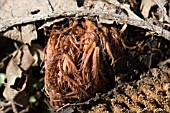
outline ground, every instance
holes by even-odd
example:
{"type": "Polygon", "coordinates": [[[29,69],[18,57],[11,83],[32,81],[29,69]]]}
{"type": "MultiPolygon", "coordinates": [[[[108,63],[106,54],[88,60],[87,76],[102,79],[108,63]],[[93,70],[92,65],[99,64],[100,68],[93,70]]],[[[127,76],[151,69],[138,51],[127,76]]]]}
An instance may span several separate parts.
{"type": "MultiPolygon", "coordinates": [[[[0,112],[5,113],[22,113],[27,112],[34,113],[39,112],[46,113],[50,112],[53,113],[57,112],[62,113],[112,113],[155,112],[168,113],[170,110],[170,25],[170,3],[166,0],[152,0],[148,1],[144,0],[139,1],[135,0],[94,0],[78,0],[73,2],[69,0],[70,9],[79,9],[80,14],[75,10],[68,13],[69,6],[60,4],[56,5],[54,1],[49,5],[52,11],[62,7],[61,11],[68,7],[67,11],[61,14],[55,13],[44,17],[49,7],[39,10],[31,9],[31,13],[35,18],[29,17],[23,9],[22,14],[28,16],[28,18],[19,18],[9,22],[6,16],[8,15],[14,6],[1,18],[4,23],[0,25],[0,78],[0,108],[0,112]],[[39,12],[43,14],[38,17],[39,12]],[[83,78],[84,74],[86,78],[83,78]]],[[[14,16],[22,16],[14,10],[14,16]]],[[[9,8],[8,3],[1,8],[9,8]]]]}

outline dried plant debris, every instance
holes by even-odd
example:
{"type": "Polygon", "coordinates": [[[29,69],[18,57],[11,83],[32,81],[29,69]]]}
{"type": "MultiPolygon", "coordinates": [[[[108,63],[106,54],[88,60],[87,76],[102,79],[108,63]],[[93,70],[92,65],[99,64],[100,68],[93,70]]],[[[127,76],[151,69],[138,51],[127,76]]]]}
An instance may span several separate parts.
{"type": "Polygon", "coordinates": [[[32,67],[38,65],[40,65],[40,61],[41,63],[42,61],[43,50],[42,47],[37,44],[33,44],[31,48],[29,45],[23,45],[17,48],[18,49],[11,54],[11,58],[6,68],[6,76],[7,80],[5,84],[5,88],[3,92],[3,97],[4,95],[5,99],[9,101],[8,105],[7,105],[4,103],[2,103],[2,107],[1,110],[5,112],[9,108],[11,108],[13,112],[17,113],[25,110],[28,111],[29,107],[29,98],[32,91],[31,83],[32,71],[32,67]]]}
{"type": "Polygon", "coordinates": [[[27,44],[26,43],[31,45],[31,41],[38,39],[37,38],[37,33],[36,28],[34,24],[25,24],[27,25],[23,25],[15,27],[14,27],[8,30],[8,31],[1,34],[0,35],[4,35],[2,36],[9,38],[13,40],[19,41],[19,42],[23,43],[27,44]]]}
{"type": "Polygon", "coordinates": [[[142,2],[140,8],[141,12],[144,17],[144,18],[148,18],[149,17],[149,13],[153,14],[152,15],[152,16],[156,16],[158,17],[157,19],[161,22],[168,22],[168,23],[170,22],[170,18],[168,16],[168,11],[165,6],[167,3],[168,5],[168,0],[152,0],[148,1],[146,0],[142,0],[142,2]],[[154,6],[158,6],[157,10],[155,14],[153,13],[155,12],[151,11],[151,8],[154,6]]]}
{"type": "MultiPolygon", "coordinates": [[[[33,103],[29,103],[30,93],[33,90],[30,84],[31,75],[36,75],[33,68],[42,66],[40,62],[44,59],[45,74],[44,83],[44,88],[47,99],[51,112],[59,111],[60,112],[75,112],[88,113],[113,112],[117,113],[132,112],[170,112],[170,53],[170,5],[169,0],[82,0],[47,0],[43,1],[31,0],[26,1],[16,0],[11,1],[7,0],[0,0],[0,7],[1,11],[0,18],[0,37],[11,39],[15,42],[11,47],[9,41],[1,41],[0,48],[7,50],[0,54],[0,70],[6,78],[0,88],[4,91],[0,103],[0,112],[6,112],[11,111],[16,112],[28,112],[31,108],[33,103]],[[43,56],[42,47],[38,44],[44,45],[43,33],[43,29],[48,40],[45,49],[45,55],[43,56]],[[9,44],[10,50],[6,48],[9,44]],[[27,7],[22,7],[24,3],[27,7]]],[[[40,91],[35,94],[39,95],[37,99],[45,93],[40,91]]],[[[34,97],[33,102],[37,101],[34,107],[40,104],[34,97]]]]}
{"type": "MultiPolygon", "coordinates": [[[[122,34],[122,43],[124,47],[132,56],[129,57],[130,59],[138,59],[138,62],[140,62],[144,64],[149,68],[153,68],[158,67],[158,63],[159,63],[164,60],[168,59],[170,55],[170,43],[169,41],[164,39],[160,37],[154,36],[145,36],[145,35],[147,31],[143,29],[140,29],[136,27],[130,26],[128,26],[124,32],[122,34]]],[[[134,64],[140,65],[139,64],[134,60],[134,64]]],[[[138,65],[137,67],[139,67],[138,65]]],[[[141,66],[140,67],[141,69],[141,66]]]]}
{"type": "Polygon", "coordinates": [[[74,107],[81,113],[92,112],[114,112],[118,113],[129,112],[168,112],[170,107],[169,100],[170,102],[169,93],[169,71],[170,67],[169,66],[170,62],[168,58],[169,54],[168,52],[169,46],[169,42],[165,40],[158,37],[151,37],[143,38],[145,33],[138,29],[132,30],[135,29],[128,26],[123,35],[122,40],[125,40],[125,43],[123,45],[130,55],[124,55],[116,62],[114,67],[115,83],[116,84],[112,91],[108,93],[102,93],[94,98],[90,98],[87,102],[69,104],[65,107],[61,108],[65,110],[69,105],[76,111],[74,107]],[[159,50],[162,54],[155,54],[151,62],[150,70],[148,71],[147,65],[146,61],[136,60],[141,58],[147,58],[148,52],[155,49],[159,50]],[[153,60],[161,55],[163,57],[161,59],[153,60]],[[152,68],[156,66],[160,68],[152,68]],[[168,59],[164,61],[162,61],[163,59],[168,59]],[[167,80],[166,82],[163,80],[167,80]]]}
{"type": "Polygon", "coordinates": [[[169,4],[168,0],[150,0],[149,2],[145,0],[138,1],[136,0],[128,0],[124,1],[120,0],[77,0],[77,3],[82,2],[81,5],[83,7],[79,7],[76,5],[76,1],[68,0],[61,1],[59,0],[46,0],[46,2],[39,2],[34,0],[24,1],[18,4],[18,0],[15,0],[11,3],[15,5],[12,5],[8,0],[0,2],[0,3],[6,5],[2,5],[2,15],[0,15],[1,22],[0,23],[0,35],[9,36],[8,38],[15,39],[16,37],[22,41],[20,36],[24,35],[24,42],[30,43],[30,41],[36,39],[36,35],[34,28],[33,22],[37,22],[41,20],[47,22],[52,20],[55,18],[63,17],[88,16],[98,16],[101,18],[98,20],[106,20],[104,21],[112,23],[116,21],[120,24],[122,23],[132,25],[152,31],[152,34],[156,35],[161,36],[169,40],[170,40],[170,32],[168,31],[170,28],[169,8],[169,4]],[[16,26],[22,26],[23,32],[19,32],[12,28],[19,28],[16,26]],[[28,35],[32,39],[25,39],[24,34],[28,35]],[[22,24],[30,24],[29,28],[24,26],[22,24]],[[28,6],[26,8],[20,7],[24,4],[28,6]],[[20,13],[18,13],[16,10],[19,6],[20,13]],[[153,11],[153,6],[156,11],[153,11]],[[62,4],[66,2],[68,4],[62,4]],[[88,8],[85,7],[88,6],[88,8]],[[26,30],[27,28],[28,32],[26,30]]]}
{"type": "Polygon", "coordinates": [[[114,27],[107,25],[97,24],[86,18],[87,19],[69,20],[64,22],[64,24],[55,24],[52,28],[48,42],[46,47],[45,70],[45,89],[48,96],[50,100],[50,103],[53,107],[62,106],[66,103],[71,103],[80,101],[88,98],[92,96],[98,92],[104,92],[111,88],[114,84],[113,65],[116,61],[122,54],[122,47],[120,43],[120,38],[118,33],[114,27]]]}
{"type": "Polygon", "coordinates": [[[16,51],[14,55],[7,66],[6,73],[7,81],[5,89],[3,93],[4,97],[8,100],[15,103],[16,104],[22,107],[26,107],[28,104],[28,98],[26,94],[26,87],[28,83],[29,78],[30,76],[29,71],[28,71],[32,64],[33,64],[34,60],[27,46],[26,45],[22,47],[21,50],[16,51]],[[26,99],[21,99],[24,98],[26,99]]]}

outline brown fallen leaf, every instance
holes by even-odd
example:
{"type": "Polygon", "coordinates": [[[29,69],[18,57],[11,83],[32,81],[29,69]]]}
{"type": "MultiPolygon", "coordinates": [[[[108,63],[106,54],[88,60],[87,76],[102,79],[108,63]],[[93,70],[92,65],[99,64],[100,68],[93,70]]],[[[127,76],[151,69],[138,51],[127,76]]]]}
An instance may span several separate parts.
{"type": "Polygon", "coordinates": [[[14,52],[13,56],[9,62],[7,66],[6,72],[7,82],[5,86],[5,91],[4,89],[3,95],[6,99],[14,103],[15,104],[19,105],[21,107],[26,107],[28,105],[29,99],[28,95],[27,94],[28,89],[27,88],[28,83],[30,75],[30,73],[29,69],[32,65],[34,62],[34,60],[32,54],[30,53],[29,46],[27,45],[23,45],[20,49],[14,52]]]}

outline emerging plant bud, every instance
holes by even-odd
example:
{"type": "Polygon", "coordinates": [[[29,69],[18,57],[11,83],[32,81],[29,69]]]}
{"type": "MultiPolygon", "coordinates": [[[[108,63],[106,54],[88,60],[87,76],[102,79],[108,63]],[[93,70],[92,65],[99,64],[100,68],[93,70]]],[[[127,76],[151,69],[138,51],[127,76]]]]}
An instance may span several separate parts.
{"type": "Polygon", "coordinates": [[[53,107],[59,106],[63,106],[67,102],[71,103],[81,101],[82,99],[86,99],[94,95],[99,92],[103,92],[107,91],[113,87],[114,83],[114,72],[113,65],[117,59],[121,56],[122,52],[122,47],[120,43],[119,35],[116,30],[116,29],[111,26],[107,25],[96,24],[88,19],[81,19],[77,20],[66,20],[62,22],[66,24],[57,24],[53,26],[47,45],[46,49],[45,72],[45,90],[49,97],[50,103],[53,107]]]}

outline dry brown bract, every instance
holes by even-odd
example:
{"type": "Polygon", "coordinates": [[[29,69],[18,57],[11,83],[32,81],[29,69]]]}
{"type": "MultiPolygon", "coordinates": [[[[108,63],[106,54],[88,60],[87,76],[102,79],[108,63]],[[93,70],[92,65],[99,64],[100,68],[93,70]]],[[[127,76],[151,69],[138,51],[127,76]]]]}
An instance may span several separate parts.
{"type": "Polygon", "coordinates": [[[106,91],[111,88],[114,84],[113,66],[112,65],[120,56],[122,53],[122,48],[120,44],[120,40],[116,29],[108,25],[95,24],[95,23],[87,19],[81,19],[77,20],[67,20],[63,21],[63,25],[62,23],[54,25],[51,31],[49,39],[47,45],[46,49],[45,72],[45,91],[49,97],[50,103],[53,107],[60,106],[64,105],[66,103],[70,103],[77,102],[83,99],[86,99],[98,92],[106,91]]]}

